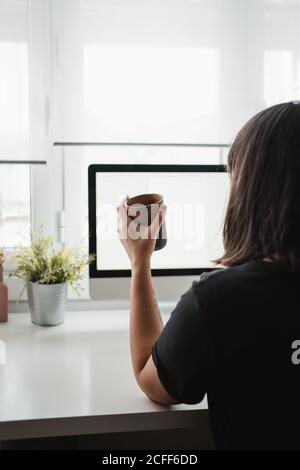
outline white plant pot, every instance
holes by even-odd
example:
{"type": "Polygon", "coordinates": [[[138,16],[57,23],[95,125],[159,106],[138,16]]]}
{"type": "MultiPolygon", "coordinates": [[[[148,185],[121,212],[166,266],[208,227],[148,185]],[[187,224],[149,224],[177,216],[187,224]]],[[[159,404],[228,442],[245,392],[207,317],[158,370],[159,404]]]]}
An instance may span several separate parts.
{"type": "Polygon", "coordinates": [[[27,291],[30,314],[31,314],[31,321],[35,324],[41,326],[51,326],[58,325],[64,322],[65,316],[65,311],[67,292],[67,283],[47,285],[29,282],[27,286],[27,291]]]}

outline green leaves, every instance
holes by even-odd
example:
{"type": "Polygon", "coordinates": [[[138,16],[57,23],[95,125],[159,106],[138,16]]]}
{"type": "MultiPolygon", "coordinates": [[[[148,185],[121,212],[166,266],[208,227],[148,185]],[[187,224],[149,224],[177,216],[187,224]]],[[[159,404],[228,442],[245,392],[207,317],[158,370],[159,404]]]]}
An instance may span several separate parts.
{"type": "Polygon", "coordinates": [[[73,248],[69,248],[65,246],[59,248],[55,250],[52,236],[46,236],[40,233],[36,236],[31,235],[31,246],[27,247],[19,246],[13,256],[16,268],[9,276],[15,276],[23,280],[26,286],[28,282],[36,282],[40,284],[48,284],[69,283],[79,296],[81,288],[81,282],[83,278],[83,270],[95,257],[81,254],[81,247],[77,246],[73,248]]]}
{"type": "Polygon", "coordinates": [[[4,261],[5,258],[3,249],[0,248],[0,269],[3,265],[4,261]]]}

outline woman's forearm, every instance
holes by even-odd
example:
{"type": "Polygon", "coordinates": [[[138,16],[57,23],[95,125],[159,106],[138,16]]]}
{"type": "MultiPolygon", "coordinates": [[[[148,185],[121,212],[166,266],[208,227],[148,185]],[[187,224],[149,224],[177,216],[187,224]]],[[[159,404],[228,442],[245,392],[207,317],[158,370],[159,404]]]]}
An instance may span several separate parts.
{"type": "Polygon", "coordinates": [[[143,369],[150,356],[153,345],[159,336],[163,328],[163,324],[157,303],[153,286],[151,273],[150,262],[145,264],[136,266],[132,265],[131,290],[130,334],[130,341],[131,355],[134,373],[137,379],[139,374],[143,369]]]}

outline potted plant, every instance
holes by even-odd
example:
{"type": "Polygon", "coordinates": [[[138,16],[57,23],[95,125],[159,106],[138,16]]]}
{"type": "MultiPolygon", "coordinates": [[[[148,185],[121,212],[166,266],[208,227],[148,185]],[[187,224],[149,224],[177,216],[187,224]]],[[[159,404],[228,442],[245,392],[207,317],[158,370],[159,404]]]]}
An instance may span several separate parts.
{"type": "Polygon", "coordinates": [[[79,296],[80,287],[83,276],[83,270],[90,262],[92,257],[82,255],[79,246],[71,249],[65,246],[59,248],[55,250],[52,237],[40,233],[36,236],[31,235],[30,239],[31,243],[29,247],[19,246],[13,256],[15,264],[15,269],[9,276],[15,276],[24,281],[24,286],[21,295],[26,287],[32,323],[42,326],[50,326],[64,323],[67,288],[68,283],[79,296]]]}

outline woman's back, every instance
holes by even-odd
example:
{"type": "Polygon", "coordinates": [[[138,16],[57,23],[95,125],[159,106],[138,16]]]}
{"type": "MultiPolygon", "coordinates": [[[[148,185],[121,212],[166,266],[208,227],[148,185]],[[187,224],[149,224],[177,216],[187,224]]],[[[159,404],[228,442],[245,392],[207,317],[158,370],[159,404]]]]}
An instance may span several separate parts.
{"type": "Polygon", "coordinates": [[[298,428],[300,420],[300,366],[293,363],[292,356],[295,351],[292,347],[295,340],[300,339],[300,317],[298,305],[300,278],[300,269],[285,268],[278,264],[256,260],[235,267],[204,274],[181,299],[153,349],[153,357],[162,383],[171,396],[186,403],[198,403],[207,392],[213,431],[217,447],[239,449],[300,448],[300,442],[298,428]]]}

